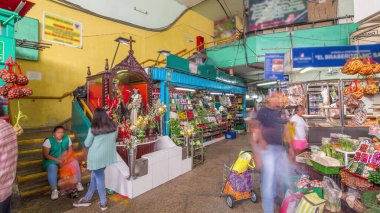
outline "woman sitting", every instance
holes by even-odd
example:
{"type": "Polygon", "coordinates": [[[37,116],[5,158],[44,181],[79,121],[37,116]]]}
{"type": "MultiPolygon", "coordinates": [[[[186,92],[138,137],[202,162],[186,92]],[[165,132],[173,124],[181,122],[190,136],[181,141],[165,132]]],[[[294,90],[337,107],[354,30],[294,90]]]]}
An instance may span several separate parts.
{"type": "Polygon", "coordinates": [[[66,157],[68,153],[72,153],[72,143],[69,137],[65,133],[65,128],[62,126],[56,126],[53,131],[53,135],[45,140],[43,144],[43,157],[44,157],[42,166],[44,170],[48,171],[48,180],[52,191],[51,196],[52,200],[58,199],[59,195],[58,186],[58,169],[63,166],[71,168],[75,171],[73,171],[76,177],[76,187],[78,191],[83,191],[84,189],[81,183],[81,173],[78,161],[72,158],[66,157]]]}

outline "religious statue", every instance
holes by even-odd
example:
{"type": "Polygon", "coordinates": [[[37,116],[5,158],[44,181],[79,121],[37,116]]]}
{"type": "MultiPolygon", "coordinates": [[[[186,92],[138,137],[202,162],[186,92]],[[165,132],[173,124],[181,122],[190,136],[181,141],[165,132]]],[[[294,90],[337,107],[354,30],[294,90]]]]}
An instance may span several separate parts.
{"type": "Polygon", "coordinates": [[[142,99],[142,97],[140,93],[138,88],[134,88],[133,90],[133,94],[130,99],[128,106],[128,110],[130,110],[130,121],[132,125],[135,125],[138,117],[141,111],[142,99]]]}

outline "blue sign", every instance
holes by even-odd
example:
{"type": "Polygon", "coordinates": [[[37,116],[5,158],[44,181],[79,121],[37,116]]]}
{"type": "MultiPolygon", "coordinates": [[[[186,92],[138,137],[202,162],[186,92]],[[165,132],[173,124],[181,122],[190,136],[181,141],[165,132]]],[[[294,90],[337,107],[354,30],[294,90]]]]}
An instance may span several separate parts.
{"type": "Polygon", "coordinates": [[[292,52],[293,62],[293,68],[319,67],[340,67],[345,64],[347,59],[358,56],[364,56],[368,58],[373,58],[375,61],[380,62],[380,44],[375,44],[371,45],[366,45],[344,46],[316,47],[294,48],[292,52]]]}
{"type": "Polygon", "coordinates": [[[265,54],[265,58],[264,75],[264,79],[267,80],[283,80],[284,76],[284,57],[285,57],[284,53],[273,53],[275,54],[270,53],[269,54],[265,54]]]}
{"type": "Polygon", "coordinates": [[[289,82],[289,75],[284,75],[283,78],[284,83],[285,82],[289,82]]]}

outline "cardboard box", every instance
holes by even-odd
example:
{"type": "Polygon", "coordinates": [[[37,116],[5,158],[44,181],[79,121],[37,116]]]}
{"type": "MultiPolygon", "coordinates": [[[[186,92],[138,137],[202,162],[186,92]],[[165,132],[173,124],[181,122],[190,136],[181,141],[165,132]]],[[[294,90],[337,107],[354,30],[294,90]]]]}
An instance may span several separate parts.
{"type": "Polygon", "coordinates": [[[317,0],[313,1],[308,1],[307,7],[308,11],[308,20],[309,22],[321,20],[326,19],[332,19],[337,17],[337,9],[338,1],[336,0],[325,0],[323,1],[317,0]]]}

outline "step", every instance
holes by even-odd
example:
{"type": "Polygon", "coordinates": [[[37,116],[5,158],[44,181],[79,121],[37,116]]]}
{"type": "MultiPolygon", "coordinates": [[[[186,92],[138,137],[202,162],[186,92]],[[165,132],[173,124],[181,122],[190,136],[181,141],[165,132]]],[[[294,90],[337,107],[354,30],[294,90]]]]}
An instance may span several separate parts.
{"type": "MultiPolygon", "coordinates": [[[[42,153],[42,148],[40,145],[41,148],[27,149],[23,149],[19,150],[19,155],[29,154],[36,153],[42,153]]],[[[81,148],[81,144],[78,142],[73,142],[72,147],[75,150],[79,148],[81,148]]]]}
{"type": "MultiPolygon", "coordinates": [[[[39,195],[47,193],[50,193],[50,188],[48,184],[47,180],[43,183],[32,185],[32,186],[19,189],[20,191],[20,197],[23,198],[29,197],[35,195],[39,195]]],[[[89,182],[91,178],[91,174],[85,174],[88,172],[86,172],[82,174],[82,184],[85,185],[89,182]]]]}
{"type": "MultiPolygon", "coordinates": [[[[27,166],[35,165],[36,164],[40,164],[41,166],[42,160],[42,153],[40,157],[38,158],[40,159],[36,159],[30,160],[20,159],[17,164],[18,167],[27,166]]],[[[86,152],[76,152],[78,158],[83,157],[85,153],[86,152]]]]}
{"type": "Polygon", "coordinates": [[[47,177],[47,172],[43,171],[45,172],[41,172],[27,175],[21,176],[17,176],[17,181],[20,185],[21,184],[28,181],[35,179],[37,179],[43,177],[47,177]]]}
{"type": "Polygon", "coordinates": [[[40,165],[42,164],[42,159],[37,159],[39,160],[25,161],[19,161],[17,164],[18,167],[25,166],[29,166],[37,164],[41,164],[40,165]]]}
{"type": "MultiPolygon", "coordinates": [[[[35,138],[31,139],[28,139],[18,140],[18,144],[21,145],[25,145],[38,143],[42,143],[45,139],[46,138],[35,138]]],[[[75,136],[74,134],[69,134],[68,136],[73,140],[74,140],[75,136]]]]}
{"type": "Polygon", "coordinates": [[[31,174],[43,172],[42,166],[40,165],[33,165],[35,166],[31,166],[25,167],[17,168],[17,176],[23,176],[31,174]]]}

